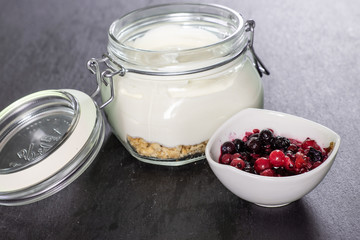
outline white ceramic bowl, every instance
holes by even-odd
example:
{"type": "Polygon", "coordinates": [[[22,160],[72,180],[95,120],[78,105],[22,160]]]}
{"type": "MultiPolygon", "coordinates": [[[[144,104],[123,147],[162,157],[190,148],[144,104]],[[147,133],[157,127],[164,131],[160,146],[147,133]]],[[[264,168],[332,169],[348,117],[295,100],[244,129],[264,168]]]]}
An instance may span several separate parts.
{"type": "Polygon", "coordinates": [[[212,170],[225,187],[239,197],[243,199],[261,206],[272,207],[276,207],[283,206],[299,199],[314,189],[320,183],[332,166],[340,145],[340,136],[335,132],[324,126],[306,119],[283,113],[267,110],[250,108],[241,111],[227,121],[213,134],[208,143],[206,149],[206,158],[212,170]],[[283,177],[273,177],[256,175],[243,171],[231,166],[218,163],[222,143],[237,138],[242,138],[246,131],[251,131],[254,129],[270,128],[274,130],[275,134],[304,141],[308,137],[315,139],[321,147],[328,147],[331,141],[335,143],[334,147],[327,160],[323,162],[320,166],[308,172],[298,175],[283,177]]]}

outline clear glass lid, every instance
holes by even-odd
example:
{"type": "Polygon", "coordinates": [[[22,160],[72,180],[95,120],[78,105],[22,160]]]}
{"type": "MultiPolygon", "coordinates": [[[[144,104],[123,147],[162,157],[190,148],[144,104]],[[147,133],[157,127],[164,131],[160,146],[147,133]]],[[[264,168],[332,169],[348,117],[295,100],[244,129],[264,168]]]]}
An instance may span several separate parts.
{"type": "Polygon", "coordinates": [[[34,202],[49,196],[62,189],[74,180],[86,169],[96,156],[101,147],[105,135],[103,119],[100,110],[89,96],[79,91],[73,90],[48,90],[35,93],[18,100],[0,112],[0,204],[7,205],[19,205],[34,202]]]}

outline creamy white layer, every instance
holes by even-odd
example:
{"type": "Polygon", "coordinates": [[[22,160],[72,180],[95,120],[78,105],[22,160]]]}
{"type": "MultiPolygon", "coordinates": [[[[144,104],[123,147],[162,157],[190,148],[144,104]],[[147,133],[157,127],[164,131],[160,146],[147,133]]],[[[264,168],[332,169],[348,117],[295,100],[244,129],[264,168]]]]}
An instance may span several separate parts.
{"type": "MultiPolygon", "coordinates": [[[[123,77],[114,77],[115,99],[105,108],[109,122],[117,136],[126,143],[126,136],[140,137],[149,142],[155,142],[168,147],[172,147],[180,145],[194,145],[209,139],[213,132],[226,120],[241,109],[249,107],[263,107],[263,88],[259,77],[250,60],[244,56],[224,66],[205,72],[175,77],[153,76],[132,73],[128,73],[123,77]]],[[[141,49],[158,51],[169,50],[180,50],[204,46],[220,41],[215,35],[204,30],[192,28],[183,28],[178,26],[169,25],[148,31],[143,37],[134,41],[132,46],[141,49]]],[[[109,89],[102,85],[103,101],[109,99],[109,89]]],[[[183,63],[175,54],[173,59],[161,59],[158,61],[169,61],[183,63]]]]}

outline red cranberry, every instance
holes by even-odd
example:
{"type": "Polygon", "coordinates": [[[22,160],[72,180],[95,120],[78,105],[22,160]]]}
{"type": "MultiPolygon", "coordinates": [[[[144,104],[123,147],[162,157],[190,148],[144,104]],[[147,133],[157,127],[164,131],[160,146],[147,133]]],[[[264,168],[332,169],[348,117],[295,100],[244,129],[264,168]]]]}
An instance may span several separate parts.
{"type": "Polygon", "coordinates": [[[283,165],[286,170],[290,172],[293,172],[295,169],[295,164],[291,159],[290,157],[286,156],[284,158],[284,165],[283,165]]]}
{"type": "Polygon", "coordinates": [[[225,154],[220,157],[220,161],[218,162],[225,164],[230,164],[230,163],[232,159],[232,155],[228,153],[226,154],[225,154]]]}
{"type": "Polygon", "coordinates": [[[259,133],[261,131],[258,129],[253,129],[253,133],[259,133]]]}
{"type": "Polygon", "coordinates": [[[302,142],[301,146],[303,149],[307,149],[311,147],[313,147],[315,149],[320,151],[321,149],[318,144],[317,144],[315,140],[308,138],[307,137],[305,141],[303,141],[303,144],[302,142]]]}
{"type": "Polygon", "coordinates": [[[253,132],[245,132],[245,136],[247,137],[251,137],[249,136],[253,135],[253,132]]]}
{"type": "Polygon", "coordinates": [[[241,170],[244,169],[245,165],[245,162],[240,158],[236,158],[232,160],[230,164],[232,166],[237,168],[241,170]]]}
{"type": "Polygon", "coordinates": [[[254,164],[254,168],[257,173],[261,173],[263,171],[267,169],[270,169],[272,166],[269,159],[265,158],[266,157],[261,157],[256,160],[254,164]]]}
{"type": "Polygon", "coordinates": [[[276,172],[272,169],[267,169],[263,171],[260,173],[260,175],[265,176],[276,176],[276,172]]]}
{"type": "Polygon", "coordinates": [[[295,166],[295,167],[300,169],[304,167],[306,167],[307,163],[305,159],[303,154],[298,152],[296,155],[295,166]]]}
{"type": "Polygon", "coordinates": [[[275,150],[271,152],[269,156],[270,163],[275,167],[282,167],[284,164],[285,155],[284,152],[283,152],[279,150],[275,150]]]}

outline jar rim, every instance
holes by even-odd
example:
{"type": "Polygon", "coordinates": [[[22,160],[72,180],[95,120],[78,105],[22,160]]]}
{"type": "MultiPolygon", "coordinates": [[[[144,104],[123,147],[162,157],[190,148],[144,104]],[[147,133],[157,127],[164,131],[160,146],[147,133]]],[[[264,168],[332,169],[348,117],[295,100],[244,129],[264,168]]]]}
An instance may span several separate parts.
{"type": "Polygon", "coordinates": [[[112,41],[125,49],[140,52],[144,52],[153,53],[151,52],[160,53],[168,53],[187,52],[202,49],[209,47],[213,47],[217,45],[220,45],[232,39],[238,35],[240,31],[244,30],[244,21],[241,14],[232,9],[222,5],[216,4],[189,3],[171,3],[167,4],[162,4],[150,6],[134,10],[126,14],[113,22],[110,26],[108,36],[112,41]],[[127,45],[122,42],[115,36],[114,31],[115,26],[125,19],[135,14],[139,14],[142,12],[154,9],[164,8],[168,7],[172,7],[174,6],[192,6],[207,7],[211,7],[227,11],[235,16],[239,23],[235,31],[228,36],[216,42],[211,44],[198,47],[184,49],[178,50],[154,50],[135,48],[131,46],[127,45]]]}
{"type": "Polygon", "coordinates": [[[165,72],[169,73],[182,72],[190,72],[195,69],[202,69],[207,66],[216,66],[220,63],[230,61],[243,53],[248,41],[245,31],[245,23],[241,15],[232,9],[221,5],[211,4],[181,3],[176,4],[168,4],[156,5],[140,9],[133,11],[114,21],[110,26],[108,35],[109,39],[108,44],[108,55],[115,63],[128,69],[134,69],[139,72],[147,73],[165,72]],[[167,24],[169,22],[173,23],[176,25],[194,28],[201,28],[210,33],[215,34],[218,39],[216,42],[202,46],[177,50],[151,50],[135,48],[128,45],[133,43],[134,39],[142,37],[146,31],[161,25],[167,24]],[[180,63],[177,59],[181,59],[180,63]]]}

